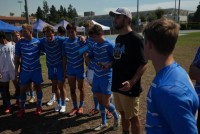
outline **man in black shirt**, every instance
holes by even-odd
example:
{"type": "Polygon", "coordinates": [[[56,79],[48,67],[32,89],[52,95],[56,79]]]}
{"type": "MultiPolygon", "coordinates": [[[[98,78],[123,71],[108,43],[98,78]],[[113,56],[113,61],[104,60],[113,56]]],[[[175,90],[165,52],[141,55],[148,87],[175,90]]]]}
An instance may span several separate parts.
{"type": "Polygon", "coordinates": [[[112,88],[113,94],[116,107],[119,111],[122,117],[122,125],[123,133],[125,134],[129,133],[129,128],[131,124],[131,128],[132,134],[140,134],[140,122],[138,117],[139,109],[139,96],[142,91],[141,84],[141,77],[145,71],[147,66],[147,61],[144,57],[144,47],[143,38],[138,34],[132,30],[131,25],[132,16],[131,12],[126,9],[119,8],[115,11],[110,11],[109,15],[114,17],[114,24],[115,28],[119,31],[119,35],[116,39],[116,45],[114,49],[114,55],[113,67],[112,88]]]}

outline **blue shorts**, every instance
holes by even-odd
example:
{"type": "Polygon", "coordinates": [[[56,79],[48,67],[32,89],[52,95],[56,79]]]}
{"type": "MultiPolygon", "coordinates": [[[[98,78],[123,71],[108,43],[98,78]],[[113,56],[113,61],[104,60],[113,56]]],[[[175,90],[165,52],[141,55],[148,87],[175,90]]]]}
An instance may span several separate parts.
{"type": "Polygon", "coordinates": [[[32,82],[36,85],[39,85],[43,82],[42,73],[41,69],[36,69],[38,70],[31,71],[27,71],[21,70],[20,75],[20,85],[26,85],[32,82]]]}
{"type": "Polygon", "coordinates": [[[48,78],[51,80],[56,80],[64,82],[64,74],[63,67],[62,66],[58,66],[52,67],[53,66],[48,66],[48,78]]]}
{"type": "Polygon", "coordinates": [[[84,71],[83,69],[74,69],[72,70],[68,69],[67,72],[67,76],[71,77],[69,76],[76,77],[78,79],[84,79],[85,76],[84,71]]]}
{"type": "Polygon", "coordinates": [[[93,93],[97,93],[108,94],[106,95],[112,94],[111,88],[112,82],[112,77],[108,76],[98,77],[95,75],[94,75],[92,87],[92,91],[93,93]]]}

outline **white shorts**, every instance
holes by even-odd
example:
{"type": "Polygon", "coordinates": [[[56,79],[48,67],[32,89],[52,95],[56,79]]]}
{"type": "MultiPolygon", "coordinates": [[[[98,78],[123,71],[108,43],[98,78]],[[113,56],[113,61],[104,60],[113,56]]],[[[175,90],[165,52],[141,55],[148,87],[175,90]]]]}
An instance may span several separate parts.
{"type": "Polygon", "coordinates": [[[15,78],[15,71],[13,70],[14,71],[1,72],[0,75],[0,82],[9,82],[10,80],[14,80],[15,78]]]}
{"type": "Polygon", "coordinates": [[[86,77],[89,84],[92,85],[93,81],[94,74],[94,70],[90,69],[87,69],[87,72],[86,77]]]}

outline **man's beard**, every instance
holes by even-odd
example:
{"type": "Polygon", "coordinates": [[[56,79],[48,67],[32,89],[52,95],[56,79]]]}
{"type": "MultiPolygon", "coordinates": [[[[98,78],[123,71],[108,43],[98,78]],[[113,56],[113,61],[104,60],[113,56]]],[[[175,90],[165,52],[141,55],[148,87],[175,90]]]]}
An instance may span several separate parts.
{"type": "Polygon", "coordinates": [[[116,25],[114,21],[114,26],[116,30],[119,30],[123,28],[124,26],[124,19],[122,22],[117,25],[116,25]]]}
{"type": "Polygon", "coordinates": [[[118,25],[114,25],[116,30],[119,30],[123,28],[125,26],[122,24],[118,25]]]}

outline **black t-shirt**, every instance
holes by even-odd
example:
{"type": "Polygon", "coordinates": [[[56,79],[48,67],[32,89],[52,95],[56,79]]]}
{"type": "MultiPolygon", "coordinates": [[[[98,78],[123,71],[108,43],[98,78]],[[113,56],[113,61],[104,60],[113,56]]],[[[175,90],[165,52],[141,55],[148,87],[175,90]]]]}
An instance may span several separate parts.
{"type": "Polygon", "coordinates": [[[144,42],[143,37],[136,33],[136,32],[133,31],[125,35],[119,35],[116,39],[116,44],[115,46],[113,56],[114,54],[113,68],[112,87],[112,91],[114,92],[118,92],[128,96],[132,96],[136,97],[139,96],[142,91],[141,84],[141,79],[140,79],[133,85],[132,89],[126,92],[121,91],[117,90],[122,87],[122,83],[128,80],[132,79],[138,68],[141,64],[143,64],[147,63],[147,62],[144,57],[144,42]]]}

